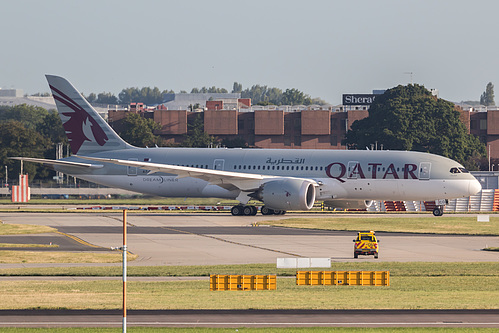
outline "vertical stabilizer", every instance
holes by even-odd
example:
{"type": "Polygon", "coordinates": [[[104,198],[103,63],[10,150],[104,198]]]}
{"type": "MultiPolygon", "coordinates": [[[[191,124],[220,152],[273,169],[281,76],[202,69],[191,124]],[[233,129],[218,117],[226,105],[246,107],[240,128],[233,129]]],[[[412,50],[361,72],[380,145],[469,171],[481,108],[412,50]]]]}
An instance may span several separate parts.
{"type": "Polygon", "coordinates": [[[98,114],[94,109],[69,81],[59,76],[46,75],[54,99],[67,136],[70,144],[72,153],[83,155],[96,152],[129,148],[134,148],[120,138],[108,124],[98,114]]]}

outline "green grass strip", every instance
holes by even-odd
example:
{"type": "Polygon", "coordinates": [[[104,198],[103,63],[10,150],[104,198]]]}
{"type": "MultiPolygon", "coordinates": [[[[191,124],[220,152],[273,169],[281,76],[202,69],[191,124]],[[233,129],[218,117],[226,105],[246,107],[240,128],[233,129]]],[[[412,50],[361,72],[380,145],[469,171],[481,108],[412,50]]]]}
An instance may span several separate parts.
{"type": "Polygon", "coordinates": [[[58,248],[59,246],[60,245],[52,244],[53,245],[47,244],[18,244],[4,243],[0,243],[0,248],[58,248]]]}
{"type": "MultiPolygon", "coordinates": [[[[333,262],[331,269],[314,269],[312,270],[363,271],[390,271],[390,276],[499,276],[499,262],[378,262],[355,262],[339,263],[333,262]]],[[[246,264],[242,265],[217,265],[195,266],[128,266],[128,276],[208,276],[212,274],[275,274],[279,276],[293,276],[297,273],[295,269],[277,269],[275,264],[246,264]]],[[[123,273],[121,267],[97,266],[99,267],[54,267],[32,268],[28,267],[18,268],[0,269],[0,276],[119,276],[123,273]]]]}
{"type": "Polygon", "coordinates": [[[389,217],[377,215],[364,215],[361,217],[313,217],[293,218],[271,221],[260,222],[258,224],[284,227],[308,229],[347,231],[353,231],[372,230],[378,232],[428,233],[431,234],[454,234],[477,235],[499,235],[499,216],[490,216],[489,222],[477,222],[477,216],[452,216],[446,217],[393,215],[389,217]]]}

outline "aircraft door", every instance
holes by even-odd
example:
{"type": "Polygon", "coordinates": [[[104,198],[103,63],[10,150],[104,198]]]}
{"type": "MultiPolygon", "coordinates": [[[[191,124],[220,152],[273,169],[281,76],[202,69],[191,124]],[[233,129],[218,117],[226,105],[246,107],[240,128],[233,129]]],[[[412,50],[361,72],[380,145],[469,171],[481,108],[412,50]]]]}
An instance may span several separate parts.
{"type": "MultiPolygon", "coordinates": [[[[137,167],[127,166],[127,175],[130,176],[137,176],[137,167]]],[[[132,161],[138,161],[138,159],[136,158],[130,158],[127,160],[132,161]]]]}
{"type": "Polygon", "coordinates": [[[215,159],[213,165],[213,169],[216,170],[224,170],[224,164],[225,160],[221,159],[215,159]]]}
{"type": "Polygon", "coordinates": [[[422,180],[428,180],[430,179],[431,163],[429,162],[421,162],[419,168],[419,179],[422,180]]]}

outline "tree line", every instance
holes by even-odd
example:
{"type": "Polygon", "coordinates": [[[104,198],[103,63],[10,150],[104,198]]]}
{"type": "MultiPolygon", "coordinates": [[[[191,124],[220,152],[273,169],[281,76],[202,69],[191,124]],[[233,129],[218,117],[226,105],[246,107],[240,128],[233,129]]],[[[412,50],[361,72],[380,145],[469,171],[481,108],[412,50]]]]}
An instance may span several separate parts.
{"type": "MultiPolygon", "coordinates": [[[[2,168],[0,171],[1,178],[5,180],[5,167],[6,165],[9,175],[17,175],[20,170],[20,162],[18,161],[9,159],[9,157],[32,157],[54,159],[56,145],[59,143],[67,144],[68,143],[62,123],[58,114],[55,110],[48,111],[43,108],[24,104],[12,107],[8,107],[4,106],[0,107],[0,161],[2,168]]],[[[56,173],[41,165],[33,163],[24,163],[24,172],[28,173],[30,180],[37,179],[51,179],[56,173]]],[[[8,177],[11,179],[15,177],[8,177]]]]}
{"type": "MultiPolygon", "coordinates": [[[[241,98],[251,98],[253,104],[258,105],[307,105],[316,104],[323,105],[327,103],[319,98],[311,98],[310,95],[304,93],[295,88],[283,90],[278,88],[271,88],[264,85],[254,85],[243,90],[242,84],[234,82],[233,86],[232,93],[241,93],[241,98]]],[[[174,90],[161,90],[155,86],[154,88],[146,87],[140,88],[136,87],[124,88],[117,96],[109,92],[95,93],[90,93],[86,98],[90,103],[123,105],[133,103],[143,103],[146,105],[154,105],[161,104],[164,100],[164,95],[170,93],[174,93],[174,90]]],[[[213,87],[192,88],[190,93],[228,93],[228,89],[213,87]]],[[[186,91],[180,91],[180,93],[186,93],[186,91]]]]}

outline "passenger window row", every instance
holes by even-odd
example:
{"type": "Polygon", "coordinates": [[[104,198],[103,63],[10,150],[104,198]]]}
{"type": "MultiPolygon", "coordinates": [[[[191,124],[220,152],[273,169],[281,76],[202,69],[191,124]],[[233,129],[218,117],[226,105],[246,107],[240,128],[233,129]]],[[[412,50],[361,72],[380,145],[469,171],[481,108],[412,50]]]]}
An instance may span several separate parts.
{"type": "Polygon", "coordinates": [[[287,170],[296,171],[320,171],[324,170],[324,167],[320,166],[297,166],[281,165],[283,166],[277,165],[262,165],[264,166],[258,165],[234,165],[232,170],[278,170],[289,171],[287,170]]]}

